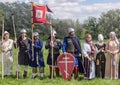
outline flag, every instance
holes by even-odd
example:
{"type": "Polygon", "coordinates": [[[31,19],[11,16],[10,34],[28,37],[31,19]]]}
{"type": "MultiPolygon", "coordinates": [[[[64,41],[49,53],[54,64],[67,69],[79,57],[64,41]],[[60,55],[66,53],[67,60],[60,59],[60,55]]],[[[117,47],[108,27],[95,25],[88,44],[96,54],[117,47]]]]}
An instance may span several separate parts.
{"type": "Polygon", "coordinates": [[[47,9],[47,11],[53,13],[53,11],[47,6],[49,5],[46,5],[47,9]]]}
{"type": "Polygon", "coordinates": [[[47,13],[48,12],[54,13],[53,12],[48,6],[49,5],[47,5],[45,0],[39,0],[38,3],[41,4],[46,4],[47,9],[47,13]]]}
{"type": "Polygon", "coordinates": [[[32,12],[33,17],[32,15],[33,24],[51,24],[46,18],[46,13],[48,10],[47,6],[45,5],[37,5],[34,3],[32,3],[32,9],[33,7],[32,12]]]}

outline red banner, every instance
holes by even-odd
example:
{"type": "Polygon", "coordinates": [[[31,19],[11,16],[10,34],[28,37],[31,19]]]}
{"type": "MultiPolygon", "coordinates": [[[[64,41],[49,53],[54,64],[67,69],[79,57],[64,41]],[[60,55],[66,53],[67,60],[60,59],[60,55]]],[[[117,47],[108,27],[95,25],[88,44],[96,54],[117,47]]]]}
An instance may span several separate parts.
{"type": "Polygon", "coordinates": [[[46,18],[46,13],[48,10],[48,9],[46,5],[37,5],[34,3],[32,3],[32,9],[33,7],[32,11],[33,17],[32,15],[33,20],[33,24],[50,24],[50,23],[46,18]]]}

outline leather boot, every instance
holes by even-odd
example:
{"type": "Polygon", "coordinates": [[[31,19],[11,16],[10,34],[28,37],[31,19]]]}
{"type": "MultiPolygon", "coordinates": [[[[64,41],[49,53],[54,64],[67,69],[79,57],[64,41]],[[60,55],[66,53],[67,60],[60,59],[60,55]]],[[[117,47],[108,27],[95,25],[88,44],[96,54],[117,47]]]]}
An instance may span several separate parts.
{"type": "Polygon", "coordinates": [[[24,71],[23,78],[26,78],[27,76],[27,71],[24,71]]]}
{"type": "Polygon", "coordinates": [[[59,77],[60,76],[59,69],[58,67],[55,68],[56,74],[56,76],[59,77]]]}
{"type": "Polygon", "coordinates": [[[78,67],[75,67],[74,70],[74,79],[77,79],[78,77],[78,67]]]}

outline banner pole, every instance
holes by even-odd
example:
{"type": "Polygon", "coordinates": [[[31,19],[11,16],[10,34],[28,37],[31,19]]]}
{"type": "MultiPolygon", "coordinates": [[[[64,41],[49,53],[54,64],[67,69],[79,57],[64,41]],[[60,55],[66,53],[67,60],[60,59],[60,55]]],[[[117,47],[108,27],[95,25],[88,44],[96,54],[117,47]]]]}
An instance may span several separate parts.
{"type": "Polygon", "coordinates": [[[31,17],[32,29],[32,62],[34,58],[34,51],[33,46],[34,42],[33,35],[34,29],[33,16],[33,7],[34,3],[32,1],[31,4],[31,15],[32,19],[31,17]]]}
{"type": "MultiPolygon", "coordinates": [[[[34,44],[33,33],[34,29],[33,31],[34,27],[34,24],[32,24],[32,43],[33,44],[34,44]]],[[[32,61],[34,58],[34,51],[33,47],[34,47],[32,44],[32,57],[32,61]]]]}
{"type": "Polygon", "coordinates": [[[51,34],[51,45],[52,43],[51,51],[52,63],[52,73],[51,78],[53,79],[54,66],[54,62],[52,61],[54,61],[53,56],[53,36],[52,38],[53,34],[53,29],[51,25],[50,24],[51,34]]]}

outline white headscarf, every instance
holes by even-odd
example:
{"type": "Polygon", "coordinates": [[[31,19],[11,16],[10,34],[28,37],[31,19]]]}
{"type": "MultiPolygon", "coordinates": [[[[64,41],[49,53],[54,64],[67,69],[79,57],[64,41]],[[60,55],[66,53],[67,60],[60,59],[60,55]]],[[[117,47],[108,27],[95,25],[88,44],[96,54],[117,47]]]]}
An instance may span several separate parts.
{"type": "Polygon", "coordinates": [[[98,41],[103,41],[104,39],[103,35],[101,34],[99,34],[98,37],[98,41]]]}
{"type": "Polygon", "coordinates": [[[115,38],[116,43],[119,45],[119,42],[117,36],[116,38],[116,34],[113,30],[111,33],[110,31],[110,35],[113,35],[115,38]]]}

